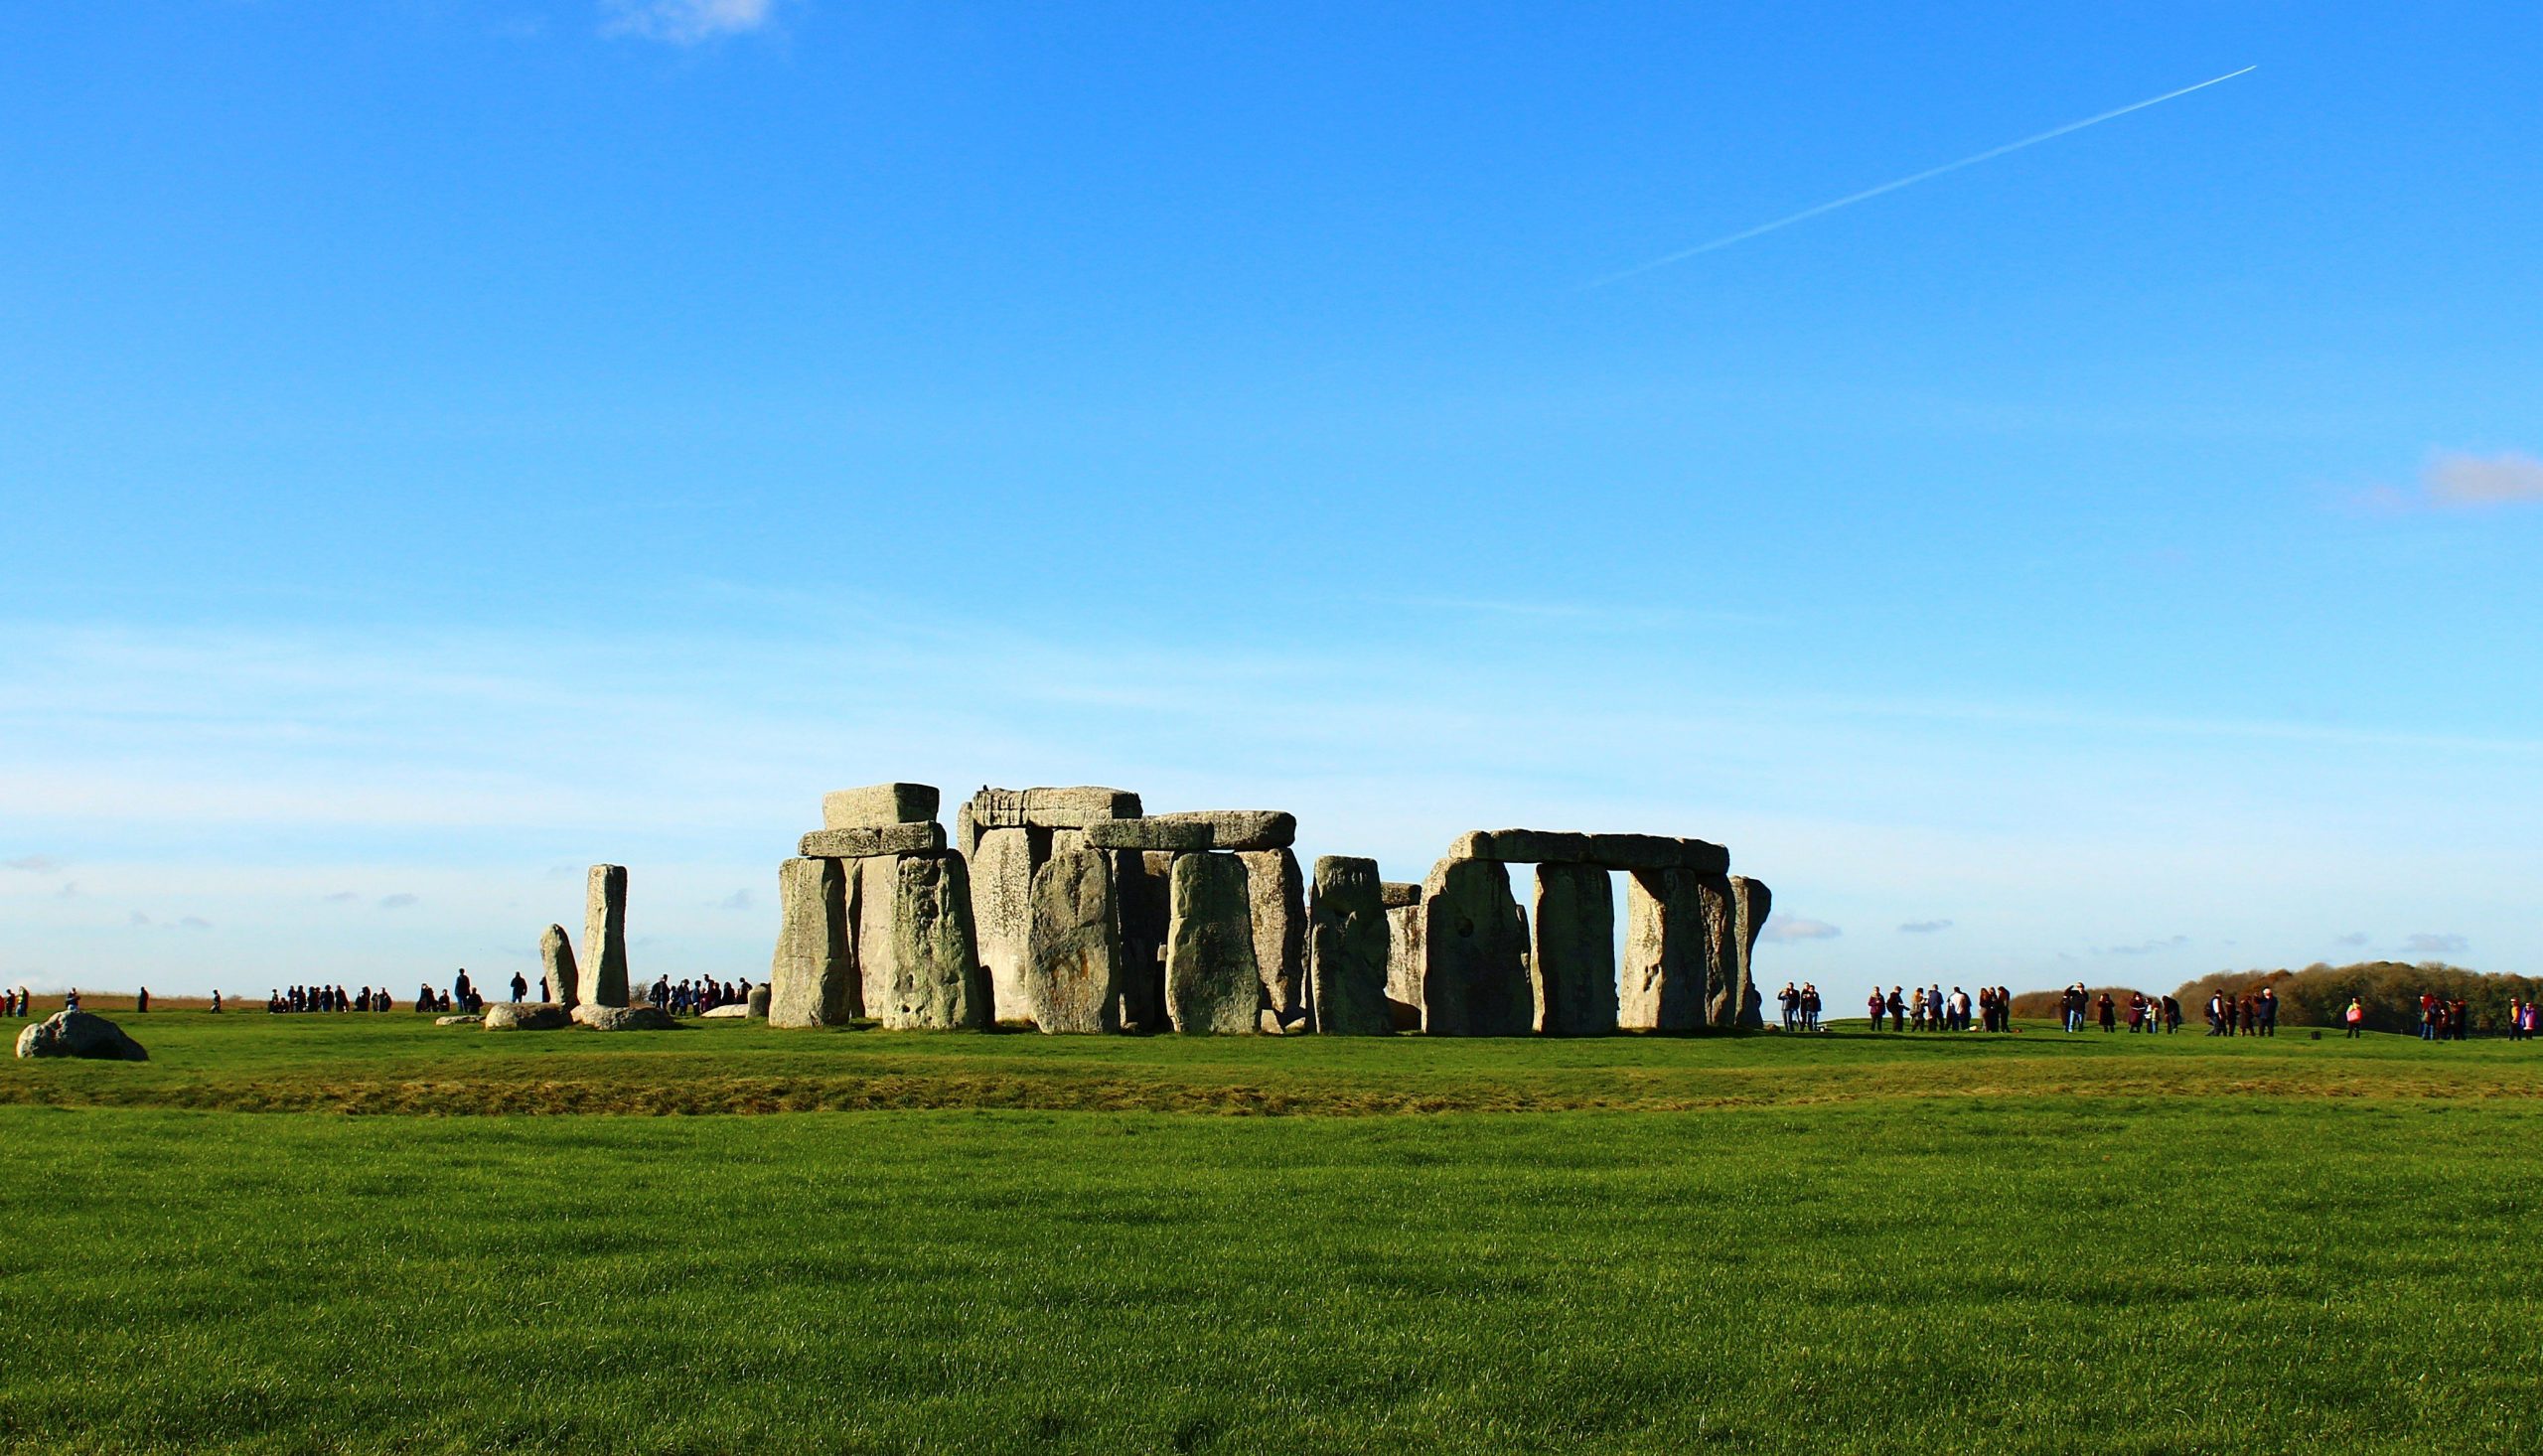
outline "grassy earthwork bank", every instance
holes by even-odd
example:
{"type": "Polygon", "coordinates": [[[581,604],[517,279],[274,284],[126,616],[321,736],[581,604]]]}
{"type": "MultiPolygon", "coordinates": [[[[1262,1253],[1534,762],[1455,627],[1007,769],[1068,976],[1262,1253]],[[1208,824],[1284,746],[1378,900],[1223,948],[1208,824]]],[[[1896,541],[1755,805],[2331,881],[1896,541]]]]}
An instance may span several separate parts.
{"type": "Polygon", "coordinates": [[[2532,1449],[2543,1436],[2536,1212],[2543,1209],[2543,1055],[2534,1044],[1977,1035],[1552,1042],[1066,1039],[775,1032],[744,1022],[624,1036],[434,1029],[424,1017],[120,1017],[152,1051],[148,1065],[9,1064],[0,1073],[0,1139],[17,1171],[0,1186],[0,1448],[35,1451],[2445,1451],[2532,1449]]]}

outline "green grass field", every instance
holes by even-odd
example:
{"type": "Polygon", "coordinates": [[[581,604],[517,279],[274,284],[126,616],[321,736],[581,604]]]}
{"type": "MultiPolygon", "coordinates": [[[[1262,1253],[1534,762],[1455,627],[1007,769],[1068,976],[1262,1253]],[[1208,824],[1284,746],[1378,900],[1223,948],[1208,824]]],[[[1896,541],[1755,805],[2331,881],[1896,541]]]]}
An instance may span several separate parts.
{"type": "Polygon", "coordinates": [[[615,1038],[438,1029],[417,1017],[123,1016],[154,1054],[145,1066],[11,1062],[0,1075],[0,1144],[10,1155],[0,1308],[0,1444],[23,1450],[482,1451],[1349,1451],[1449,1450],[2527,1451],[2542,1439],[2543,1052],[2531,1044],[2057,1035],[1546,1042],[1066,1039],[775,1032],[744,1022],[615,1038]]]}

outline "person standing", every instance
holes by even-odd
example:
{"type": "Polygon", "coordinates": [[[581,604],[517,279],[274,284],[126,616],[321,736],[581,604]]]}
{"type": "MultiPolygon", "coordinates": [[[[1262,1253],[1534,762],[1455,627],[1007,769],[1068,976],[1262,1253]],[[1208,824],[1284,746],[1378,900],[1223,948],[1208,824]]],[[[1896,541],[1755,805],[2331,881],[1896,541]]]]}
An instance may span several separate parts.
{"type": "Polygon", "coordinates": [[[517,970],[511,979],[512,999],[513,1003],[521,1003],[524,999],[527,989],[527,979],[517,970]]]}
{"type": "Polygon", "coordinates": [[[2098,1015],[2101,1029],[2106,1035],[2116,1031],[2116,1001],[2106,990],[2098,999],[2098,1015]]]}
{"type": "Polygon", "coordinates": [[[2365,1014],[2361,998],[2354,995],[2342,1014],[2342,1019],[2345,1026],[2345,1039],[2356,1039],[2360,1037],[2365,1014]]]}
{"type": "Polygon", "coordinates": [[[1880,990],[1875,986],[1869,995],[1867,1004],[1870,1030],[1876,1033],[1881,1030],[1885,1007],[1885,1002],[1880,990]]]}
{"type": "Polygon", "coordinates": [[[1888,994],[1885,1002],[1890,1021],[1891,1032],[1900,1032],[1906,1029],[1906,1002],[1900,987],[1893,985],[1888,994]]]}
{"type": "Polygon", "coordinates": [[[2259,1007],[2260,1017],[2260,1036],[2274,1037],[2278,1018],[2279,1004],[2273,988],[2264,987],[2260,993],[2259,1007]]]}

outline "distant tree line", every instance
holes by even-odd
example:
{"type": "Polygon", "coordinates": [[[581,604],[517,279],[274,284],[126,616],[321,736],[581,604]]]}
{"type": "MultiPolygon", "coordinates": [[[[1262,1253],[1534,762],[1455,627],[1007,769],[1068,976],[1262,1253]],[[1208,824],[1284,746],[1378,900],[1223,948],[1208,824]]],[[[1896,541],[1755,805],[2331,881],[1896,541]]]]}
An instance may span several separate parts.
{"type": "Polygon", "coordinates": [[[2187,1021],[2202,1018],[2209,997],[2220,990],[2236,995],[2268,985],[2281,1002],[2281,1020],[2292,1025],[2335,1027],[2352,997],[2362,999],[2367,1029],[2390,1032],[2416,1032],[2421,994],[2434,994],[2466,1002],[2471,1027],[2479,1031],[2503,1031],[2510,1001],[2543,998],[2543,978],[2477,971],[2434,961],[2415,963],[2382,960],[2335,966],[2320,961],[2302,969],[2223,971],[2188,982],[2175,992],[2187,1021]]]}
{"type": "MultiPolygon", "coordinates": [[[[2065,991],[2061,989],[2017,993],[2012,1004],[2014,1016],[2020,1019],[2058,1020],[2062,1014],[2061,998],[2065,991]]],[[[2125,1023],[2126,1008],[2132,995],[2140,994],[2132,988],[2124,986],[2096,986],[2088,989],[2088,1021],[2097,1016],[2099,999],[2106,994],[2112,998],[2121,1021],[2125,1023]]],[[[2184,997],[2183,1014],[2185,1022],[2196,1018],[2197,1012],[2184,997]]]]}

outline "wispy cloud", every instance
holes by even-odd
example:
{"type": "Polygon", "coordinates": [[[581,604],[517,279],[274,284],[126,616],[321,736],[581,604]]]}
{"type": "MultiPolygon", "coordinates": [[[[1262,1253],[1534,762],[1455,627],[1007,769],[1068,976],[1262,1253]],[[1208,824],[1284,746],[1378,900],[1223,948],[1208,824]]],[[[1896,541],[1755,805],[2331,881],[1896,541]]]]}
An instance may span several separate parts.
{"type": "Polygon", "coordinates": [[[2189,936],[2177,934],[2168,938],[2153,940],[2131,946],[2105,947],[2103,953],[2121,955],[2138,955],[2151,954],[2183,946],[2189,944],[2189,936]]]}
{"type": "Polygon", "coordinates": [[[2366,932],[2356,932],[2340,936],[2335,938],[2335,944],[2345,946],[2362,946],[2368,944],[2371,938],[2366,932]]]}
{"type": "Polygon", "coordinates": [[[2406,952],[2428,954],[2461,953],[2469,950],[2468,940],[2464,935],[2449,933],[2419,933],[2407,938],[2402,947],[2406,952]]]}
{"type": "Polygon", "coordinates": [[[209,931],[213,926],[208,920],[194,916],[187,916],[176,922],[180,928],[198,931],[209,931]]]}
{"type": "Polygon", "coordinates": [[[415,894],[401,892],[382,897],[378,902],[378,909],[389,910],[407,908],[417,903],[418,898],[415,894]]]}
{"type": "Polygon", "coordinates": [[[339,904],[347,904],[355,902],[361,898],[358,893],[350,890],[345,890],[332,893],[324,897],[326,903],[339,904]]]}
{"type": "Polygon", "coordinates": [[[1791,942],[1831,940],[1842,936],[1842,930],[1833,924],[1805,918],[1772,921],[1762,933],[1761,939],[1772,942],[1791,942]]]}
{"type": "Polygon", "coordinates": [[[2440,451],[2431,455],[2415,481],[2407,486],[2377,485],[2353,497],[2354,502],[2373,510],[2396,512],[2486,510],[2504,506],[2543,504],[2543,460],[2524,452],[2508,451],[2486,456],[2468,452],[2440,451]]]}
{"type": "Polygon", "coordinates": [[[749,911],[752,907],[752,899],[747,889],[737,889],[731,895],[720,902],[720,908],[729,911],[749,911]]]}
{"type": "Polygon", "coordinates": [[[52,856],[38,854],[19,857],[0,863],[0,867],[10,870],[44,874],[56,872],[63,867],[63,861],[52,856]]]}
{"type": "Polygon", "coordinates": [[[773,18],[777,0],[602,0],[603,35],[627,36],[691,47],[732,35],[765,29],[773,18]]]}
{"type": "Polygon", "coordinates": [[[1904,923],[1896,928],[1900,933],[1918,935],[1933,934],[1952,928],[1954,922],[1946,919],[1904,923]]]}

